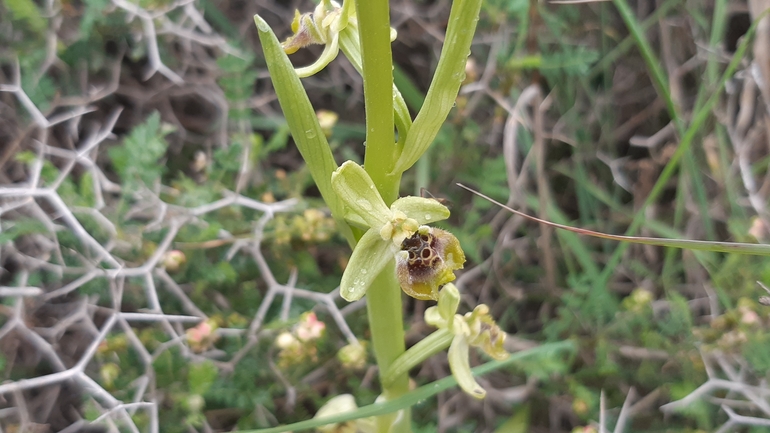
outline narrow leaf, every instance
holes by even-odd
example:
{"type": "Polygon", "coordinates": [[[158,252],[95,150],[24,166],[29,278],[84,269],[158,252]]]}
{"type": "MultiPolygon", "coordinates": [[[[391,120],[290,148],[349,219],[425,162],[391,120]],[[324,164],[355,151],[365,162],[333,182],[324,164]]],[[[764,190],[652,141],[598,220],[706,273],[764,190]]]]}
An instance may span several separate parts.
{"type": "Polygon", "coordinates": [[[261,17],[255,14],[254,18],[265,58],[278,99],[285,116],[295,142],[323,198],[330,209],[340,229],[350,243],[355,244],[351,229],[344,221],[344,208],[331,187],[331,175],[337,167],[330,148],[307,95],[292,65],[271,28],[261,17]]]}
{"type": "Polygon", "coordinates": [[[437,67],[422,108],[413,123],[405,142],[403,150],[391,174],[399,174],[410,168],[428,148],[435,138],[454,104],[461,85],[465,77],[465,66],[478,19],[481,4],[481,0],[454,0],[451,10],[445,39],[437,67]]]}
{"type": "MultiPolygon", "coordinates": [[[[413,390],[402,396],[383,403],[377,403],[362,407],[354,411],[325,418],[314,419],[266,429],[252,430],[247,430],[240,433],[276,433],[306,431],[324,425],[343,422],[356,419],[393,413],[418,404],[435,395],[456,385],[457,383],[454,377],[450,376],[425,385],[413,390]]],[[[471,369],[475,377],[506,367],[529,357],[538,356],[544,358],[555,358],[559,352],[575,353],[576,349],[575,343],[571,341],[563,341],[555,343],[549,343],[530,349],[524,350],[514,353],[507,359],[503,361],[493,361],[471,369]]]]}

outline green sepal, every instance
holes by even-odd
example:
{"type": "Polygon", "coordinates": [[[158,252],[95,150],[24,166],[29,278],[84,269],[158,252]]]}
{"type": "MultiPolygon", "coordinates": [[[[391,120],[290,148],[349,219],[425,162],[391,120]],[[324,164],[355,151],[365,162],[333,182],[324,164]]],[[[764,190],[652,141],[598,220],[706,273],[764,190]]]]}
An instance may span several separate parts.
{"type": "Polygon", "coordinates": [[[391,173],[393,175],[402,173],[408,169],[419,159],[432,143],[454,104],[461,85],[465,77],[465,66],[478,19],[481,4],[481,0],[455,0],[452,5],[445,38],[438,64],[422,108],[415,119],[410,129],[402,152],[391,173]]]}
{"type": "Polygon", "coordinates": [[[448,352],[448,359],[452,375],[463,390],[470,395],[478,399],[483,399],[487,392],[476,382],[471,371],[469,361],[469,345],[467,339],[463,337],[457,336],[453,339],[448,352]]]}
{"type": "Polygon", "coordinates": [[[340,295],[349,302],[356,301],[364,296],[368,288],[385,267],[389,261],[394,260],[394,253],[390,242],[384,242],[377,230],[368,230],[361,238],[353,251],[340,283],[340,295]]]}
{"type": "Polygon", "coordinates": [[[359,215],[369,226],[378,230],[390,221],[392,213],[380,195],[368,173],[359,165],[351,161],[347,161],[331,174],[331,183],[334,190],[349,209],[359,215]]]}

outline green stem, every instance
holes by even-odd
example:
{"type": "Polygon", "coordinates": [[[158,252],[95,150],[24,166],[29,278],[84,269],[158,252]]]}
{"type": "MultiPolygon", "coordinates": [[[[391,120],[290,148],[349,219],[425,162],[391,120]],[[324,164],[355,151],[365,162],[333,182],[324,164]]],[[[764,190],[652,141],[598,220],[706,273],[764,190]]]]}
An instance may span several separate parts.
{"type": "MultiPolygon", "coordinates": [[[[388,0],[355,0],[361,45],[362,69],[366,115],[366,148],[364,166],[388,206],[399,196],[400,174],[395,176],[389,175],[399,155],[395,144],[394,121],[392,55],[390,41],[389,5],[388,0]]],[[[390,262],[367,291],[367,309],[374,352],[381,374],[389,369],[390,365],[405,351],[401,291],[395,275],[395,262],[390,262]]],[[[405,409],[398,415],[393,414],[377,418],[377,431],[382,433],[395,432],[411,432],[411,414],[409,409],[405,409]]],[[[386,401],[397,398],[408,392],[408,375],[403,373],[382,389],[386,401]]]]}
{"type": "Polygon", "coordinates": [[[397,198],[400,181],[400,176],[389,176],[398,157],[395,141],[394,126],[392,55],[390,41],[389,6],[388,0],[355,0],[361,46],[367,133],[366,138],[365,167],[388,206],[397,198]]]}
{"type": "Polygon", "coordinates": [[[382,380],[383,384],[387,385],[397,378],[408,373],[409,370],[420,364],[431,356],[449,347],[455,335],[446,329],[441,329],[434,332],[411,347],[399,357],[395,361],[382,376],[382,380]]]}
{"type": "MultiPolygon", "coordinates": [[[[401,291],[395,275],[395,263],[391,262],[369,288],[367,292],[367,310],[374,351],[381,377],[383,395],[387,401],[400,397],[408,392],[408,376],[405,372],[395,377],[387,384],[382,380],[384,373],[388,371],[399,356],[405,352],[401,291]]],[[[395,417],[381,417],[377,420],[378,432],[409,432],[411,422],[408,408],[399,419],[398,424],[391,426],[395,417]]]]}

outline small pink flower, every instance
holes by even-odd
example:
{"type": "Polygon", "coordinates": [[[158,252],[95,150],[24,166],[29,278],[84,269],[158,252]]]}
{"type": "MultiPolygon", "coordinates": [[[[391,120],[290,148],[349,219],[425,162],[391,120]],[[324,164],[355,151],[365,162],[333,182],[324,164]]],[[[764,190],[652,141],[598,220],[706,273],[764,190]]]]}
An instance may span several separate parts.
{"type": "Polygon", "coordinates": [[[316,314],[313,312],[309,312],[302,315],[298,326],[296,330],[296,334],[298,339],[305,342],[317,339],[322,336],[326,326],[324,322],[318,320],[316,314]]]}

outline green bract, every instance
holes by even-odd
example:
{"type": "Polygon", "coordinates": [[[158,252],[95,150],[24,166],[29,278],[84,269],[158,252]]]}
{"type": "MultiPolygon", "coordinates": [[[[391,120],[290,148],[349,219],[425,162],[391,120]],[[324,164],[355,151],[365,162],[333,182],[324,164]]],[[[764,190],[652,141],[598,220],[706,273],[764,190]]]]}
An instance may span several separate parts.
{"type": "Polygon", "coordinates": [[[363,296],[374,279],[395,256],[400,249],[403,241],[414,234],[421,225],[446,219],[450,214],[448,208],[433,199],[414,197],[407,197],[396,199],[389,208],[385,203],[370,177],[362,167],[351,161],[347,161],[331,175],[332,187],[342,202],[369,227],[354,249],[341,281],[340,288],[341,296],[348,301],[358,300],[363,296]]]}
{"type": "Polygon", "coordinates": [[[438,64],[422,108],[413,123],[405,142],[404,147],[392,172],[401,173],[408,169],[423,155],[435,138],[440,128],[454,105],[461,85],[465,77],[465,68],[477,22],[481,5],[481,0],[455,0],[452,5],[445,38],[438,64]]]}
{"type": "Polygon", "coordinates": [[[255,21],[266,61],[273,83],[275,91],[296,145],[302,155],[321,194],[343,234],[351,245],[355,243],[351,229],[343,220],[343,205],[331,189],[330,176],[337,166],[326,138],[307,95],[291,63],[268,24],[256,14],[255,21]]]}
{"type": "Polygon", "coordinates": [[[448,356],[451,371],[461,388],[467,393],[480,399],[485,397],[486,392],[475,380],[470,369],[469,358],[469,346],[478,347],[494,359],[501,360],[510,356],[503,347],[506,334],[496,324],[494,320],[489,314],[489,308],[483,304],[477,306],[473,311],[462,316],[456,313],[460,298],[459,290],[453,284],[449,283],[443,287],[439,295],[438,305],[428,308],[425,312],[425,322],[441,329],[446,329],[454,335],[449,349],[448,356]]]}

